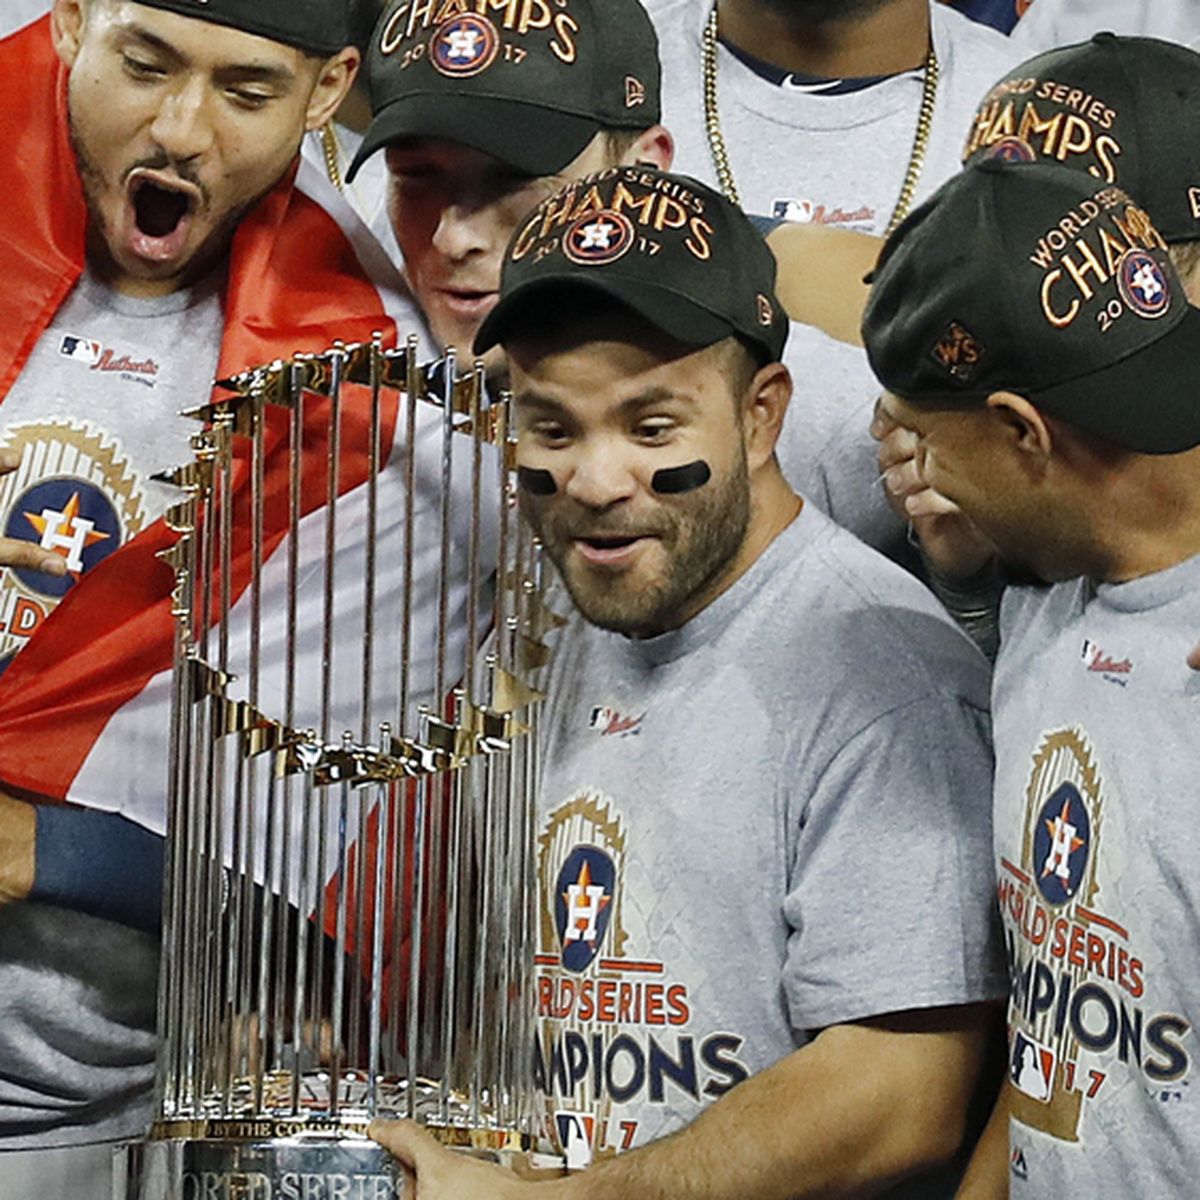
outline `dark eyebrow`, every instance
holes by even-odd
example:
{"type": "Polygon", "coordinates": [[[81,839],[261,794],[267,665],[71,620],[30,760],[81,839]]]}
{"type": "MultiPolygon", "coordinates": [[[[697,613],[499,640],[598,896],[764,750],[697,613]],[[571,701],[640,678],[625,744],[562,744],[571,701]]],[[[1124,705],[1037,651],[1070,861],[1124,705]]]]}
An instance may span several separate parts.
{"type": "Polygon", "coordinates": [[[659,406],[666,404],[677,404],[692,408],[696,408],[696,402],[694,398],[679,393],[665,387],[654,387],[637,396],[624,401],[620,407],[623,414],[632,415],[644,408],[659,406]]]}
{"type": "MultiPolygon", "coordinates": [[[[663,387],[654,387],[621,403],[619,411],[623,417],[630,418],[644,409],[669,404],[676,404],[691,408],[697,407],[695,399],[663,387]]],[[[541,413],[552,415],[570,415],[567,406],[555,399],[536,392],[520,392],[515,394],[514,401],[518,408],[536,410],[541,413]]]]}
{"type": "Polygon", "coordinates": [[[547,396],[534,392],[519,392],[514,394],[513,399],[515,406],[522,409],[536,409],[543,413],[560,414],[567,412],[566,408],[562,403],[547,396]]]}
{"type": "Polygon", "coordinates": [[[132,23],[121,28],[120,32],[128,38],[138,41],[147,47],[156,51],[165,57],[179,64],[186,64],[187,60],[174,46],[149,30],[135,23],[132,23]]]}
{"type": "Polygon", "coordinates": [[[257,82],[269,84],[279,89],[286,89],[295,82],[296,76],[290,69],[282,66],[270,66],[245,64],[218,68],[214,73],[214,78],[220,83],[240,83],[257,82]]]}
{"type": "MultiPolygon", "coordinates": [[[[221,83],[235,83],[258,82],[269,84],[282,89],[294,84],[296,77],[293,71],[282,65],[269,65],[248,63],[223,66],[214,70],[214,78],[221,83]]],[[[131,24],[122,29],[124,34],[160,54],[172,62],[181,66],[189,66],[191,61],[174,46],[151,31],[137,24],[131,24]]]]}

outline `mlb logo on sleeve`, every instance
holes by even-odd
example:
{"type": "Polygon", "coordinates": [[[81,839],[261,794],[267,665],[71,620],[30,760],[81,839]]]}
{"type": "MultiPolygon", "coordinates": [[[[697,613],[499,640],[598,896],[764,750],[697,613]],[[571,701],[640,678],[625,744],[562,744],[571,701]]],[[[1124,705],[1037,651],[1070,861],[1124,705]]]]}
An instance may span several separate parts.
{"type": "Polygon", "coordinates": [[[99,342],[72,335],[64,335],[60,345],[60,356],[82,363],[89,367],[97,365],[101,358],[103,348],[99,342]]]}

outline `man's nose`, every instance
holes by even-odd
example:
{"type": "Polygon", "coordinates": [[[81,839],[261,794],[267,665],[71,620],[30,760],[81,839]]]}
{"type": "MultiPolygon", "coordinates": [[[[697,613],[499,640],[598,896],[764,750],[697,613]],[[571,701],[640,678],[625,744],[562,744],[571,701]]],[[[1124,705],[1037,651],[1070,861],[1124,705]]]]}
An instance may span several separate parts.
{"type": "Polygon", "coordinates": [[[568,469],[564,492],[579,503],[591,508],[601,509],[631,498],[637,490],[638,482],[631,465],[611,442],[607,439],[579,448],[568,469]]]}
{"type": "Polygon", "coordinates": [[[462,261],[473,255],[488,251],[492,248],[493,239],[490,220],[486,209],[461,203],[448,203],[441,211],[433,237],[433,244],[438,253],[453,261],[462,261]]]}
{"type": "Polygon", "coordinates": [[[214,137],[206,90],[201,82],[188,80],[165,95],[149,130],[156,143],[175,161],[186,161],[203,155],[212,145],[214,137]]]}

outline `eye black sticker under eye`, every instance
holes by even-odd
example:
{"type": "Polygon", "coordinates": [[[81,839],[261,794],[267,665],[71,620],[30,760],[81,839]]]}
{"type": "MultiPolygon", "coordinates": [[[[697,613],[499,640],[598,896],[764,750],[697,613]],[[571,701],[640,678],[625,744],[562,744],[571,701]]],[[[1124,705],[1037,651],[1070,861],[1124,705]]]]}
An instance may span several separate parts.
{"type": "Polygon", "coordinates": [[[657,493],[665,495],[679,494],[699,489],[708,483],[711,478],[710,466],[704,460],[698,460],[692,463],[673,468],[662,469],[655,473],[652,479],[653,490],[657,493]]]}
{"type": "Polygon", "coordinates": [[[546,470],[529,468],[518,466],[517,470],[518,482],[521,489],[531,495],[540,496],[550,496],[556,494],[558,490],[556,481],[552,473],[546,470]]]}
{"type": "MultiPolygon", "coordinates": [[[[702,459],[674,468],[667,468],[657,471],[652,479],[652,487],[656,493],[664,495],[682,494],[704,486],[711,480],[711,469],[702,459]]],[[[518,486],[532,496],[550,496],[557,493],[558,487],[553,474],[549,471],[518,466],[518,486]]]]}

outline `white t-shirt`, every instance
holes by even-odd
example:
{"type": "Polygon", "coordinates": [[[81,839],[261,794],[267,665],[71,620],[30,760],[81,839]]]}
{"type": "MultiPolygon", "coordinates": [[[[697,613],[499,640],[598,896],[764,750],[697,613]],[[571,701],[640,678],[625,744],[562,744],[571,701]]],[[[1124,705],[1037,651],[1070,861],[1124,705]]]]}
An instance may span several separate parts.
{"type": "Polygon", "coordinates": [[[1057,47],[1087,40],[1096,32],[1111,31],[1118,34],[1150,36],[1194,46],[1200,39],[1200,0],[1035,0],[1034,4],[1013,30],[1011,38],[1028,56],[1057,47]]]}
{"type": "MultiPolygon", "coordinates": [[[[816,95],[765,80],[724,47],[718,49],[718,108],[734,177],[747,212],[782,215],[881,235],[892,216],[908,166],[922,95],[922,72],[908,72],[859,91],[838,95],[816,95]]],[[[836,341],[814,327],[793,325],[786,357],[798,387],[780,442],[780,460],[790,481],[842,524],[878,548],[899,558],[903,531],[874,480],[875,449],[867,431],[878,388],[862,349],[836,341]]],[[[940,67],[938,94],[926,157],[914,201],[920,202],[959,169],[959,158],[976,106],[987,90],[1021,58],[1006,38],[939,4],[932,5],[933,39],[940,67]]],[[[717,185],[705,128],[702,74],[702,32],[711,7],[711,0],[645,0],[659,33],[664,76],[664,122],[677,140],[676,170],[717,185]]]]}

